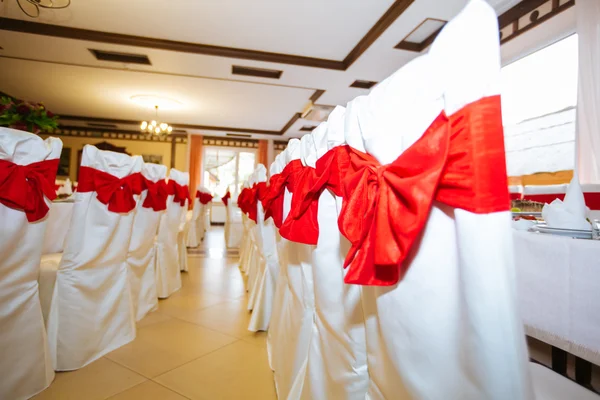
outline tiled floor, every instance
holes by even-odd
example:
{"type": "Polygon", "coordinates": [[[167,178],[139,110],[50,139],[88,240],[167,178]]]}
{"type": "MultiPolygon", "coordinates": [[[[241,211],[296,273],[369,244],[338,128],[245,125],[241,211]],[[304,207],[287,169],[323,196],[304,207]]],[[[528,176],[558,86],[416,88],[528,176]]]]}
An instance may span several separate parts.
{"type": "Polygon", "coordinates": [[[254,399],[267,400],[276,398],[272,372],[268,365],[266,350],[266,334],[247,332],[250,315],[246,308],[246,292],[235,252],[225,250],[222,228],[211,228],[202,247],[188,253],[189,272],[182,274],[183,286],[181,290],[159,304],[159,310],[149,315],[138,324],[137,339],[78,371],[58,373],[52,385],[33,399],[88,400],[104,399],[119,400],[199,400],[254,399]]]}

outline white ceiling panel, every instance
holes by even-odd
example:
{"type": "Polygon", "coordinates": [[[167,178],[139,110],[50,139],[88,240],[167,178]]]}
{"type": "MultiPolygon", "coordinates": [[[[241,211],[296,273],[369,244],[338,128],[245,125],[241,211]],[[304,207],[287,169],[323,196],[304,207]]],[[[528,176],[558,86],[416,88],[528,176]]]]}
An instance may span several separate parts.
{"type": "MultiPolygon", "coordinates": [[[[62,10],[42,10],[39,22],[100,31],[187,42],[340,60],[346,56],[392,4],[394,0],[304,0],[300,1],[286,0],[125,0],[81,0],[72,2],[69,8],[62,10]]],[[[4,8],[4,15],[11,18],[27,19],[19,9],[15,1],[4,1],[0,6],[4,8]]]]}
{"type": "Polygon", "coordinates": [[[134,95],[149,94],[167,97],[183,103],[179,109],[166,111],[160,115],[161,119],[169,122],[273,130],[280,130],[297,110],[302,108],[312,94],[311,90],[207,79],[180,77],[170,77],[166,79],[160,75],[137,72],[106,70],[33,62],[0,58],[0,89],[19,98],[42,101],[57,114],[91,116],[105,118],[139,120],[147,118],[150,113],[129,99],[134,95]]]}

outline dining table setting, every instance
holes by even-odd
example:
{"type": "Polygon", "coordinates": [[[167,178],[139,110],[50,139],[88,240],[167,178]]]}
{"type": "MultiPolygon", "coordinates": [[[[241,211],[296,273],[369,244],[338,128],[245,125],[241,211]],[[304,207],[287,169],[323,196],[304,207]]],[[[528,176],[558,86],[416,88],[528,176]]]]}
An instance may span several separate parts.
{"type": "Polygon", "coordinates": [[[526,210],[513,207],[513,233],[518,301],[527,335],[552,346],[552,356],[553,368],[559,372],[566,371],[567,352],[576,356],[576,381],[588,385],[591,377],[591,364],[600,364],[600,302],[594,301],[600,292],[600,234],[598,220],[589,218],[589,212],[576,174],[568,187],[563,200],[558,199],[546,204],[517,203],[512,205],[525,204],[526,210]]]}

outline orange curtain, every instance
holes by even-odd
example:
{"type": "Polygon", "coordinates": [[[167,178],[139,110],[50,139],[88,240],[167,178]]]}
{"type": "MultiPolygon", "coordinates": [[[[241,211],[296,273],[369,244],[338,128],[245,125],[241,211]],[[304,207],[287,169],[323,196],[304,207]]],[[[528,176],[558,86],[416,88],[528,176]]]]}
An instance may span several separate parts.
{"type": "MultiPolygon", "coordinates": [[[[190,135],[190,159],[189,166],[190,182],[189,187],[192,198],[195,198],[196,190],[200,186],[202,169],[203,137],[200,135],[190,135]]],[[[193,201],[190,205],[190,209],[193,207],[193,201]]]]}
{"type": "Polygon", "coordinates": [[[259,140],[258,147],[258,164],[262,164],[266,166],[268,166],[268,141],[266,140],[259,140]]]}

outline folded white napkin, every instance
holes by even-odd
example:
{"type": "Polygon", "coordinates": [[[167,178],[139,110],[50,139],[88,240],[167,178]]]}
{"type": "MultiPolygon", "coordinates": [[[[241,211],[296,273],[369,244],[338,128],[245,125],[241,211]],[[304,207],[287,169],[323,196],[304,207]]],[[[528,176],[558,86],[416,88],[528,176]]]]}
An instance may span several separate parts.
{"type": "Polygon", "coordinates": [[[537,224],[535,221],[523,219],[518,219],[520,220],[512,221],[512,225],[513,229],[522,231],[526,231],[533,226],[537,224]]]}
{"type": "Polygon", "coordinates": [[[585,230],[591,230],[591,226],[586,219],[587,209],[581,187],[578,180],[578,175],[575,173],[567,189],[564,201],[557,199],[551,203],[544,206],[542,210],[542,215],[548,226],[553,228],[585,230]]]}

